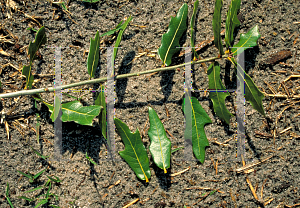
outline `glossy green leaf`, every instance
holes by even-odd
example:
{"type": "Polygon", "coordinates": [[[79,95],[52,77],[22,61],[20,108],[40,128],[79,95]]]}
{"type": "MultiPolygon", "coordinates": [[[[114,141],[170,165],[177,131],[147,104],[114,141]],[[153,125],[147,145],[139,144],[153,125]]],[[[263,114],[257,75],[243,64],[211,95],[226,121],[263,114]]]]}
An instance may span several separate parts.
{"type": "Polygon", "coordinates": [[[44,26],[40,28],[36,35],[35,40],[34,42],[30,42],[28,49],[28,53],[30,57],[30,64],[27,66],[23,66],[22,72],[23,73],[21,74],[26,76],[26,82],[25,89],[31,89],[34,78],[33,78],[31,70],[33,60],[36,58],[36,54],[39,49],[42,45],[46,43],[47,39],[46,37],[45,30],[44,26]]]}
{"type": "MultiPolygon", "coordinates": [[[[100,112],[101,106],[93,106],[95,105],[88,106],[84,106],[79,102],[81,101],[70,101],[72,102],[63,103],[62,106],[62,115],[61,119],[63,122],[67,122],[72,121],[81,125],[85,125],[92,126],[93,119],[97,116],[98,116],[100,112]]],[[[50,109],[48,110],[52,113],[53,111],[53,104],[48,103],[44,101],[41,101],[50,109]]],[[[54,123],[54,115],[52,114],[50,118],[51,118],[54,123]]]]}
{"type": "Polygon", "coordinates": [[[214,43],[217,48],[219,51],[220,55],[224,55],[223,48],[221,37],[221,12],[222,8],[223,0],[216,0],[215,5],[215,9],[214,11],[212,24],[213,24],[214,39],[214,43]]]}
{"type": "Polygon", "coordinates": [[[149,149],[153,158],[154,163],[160,168],[164,170],[164,173],[167,173],[167,170],[170,166],[171,145],[171,142],[166,135],[166,133],[164,127],[155,111],[150,107],[149,108],[149,117],[150,127],[148,131],[148,133],[151,143],[149,149]]]}
{"type": "Polygon", "coordinates": [[[176,16],[177,17],[171,17],[171,19],[168,30],[162,37],[161,45],[159,49],[158,50],[158,54],[164,65],[169,66],[171,63],[172,56],[180,50],[179,40],[187,28],[186,21],[187,21],[188,7],[186,3],[184,3],[182,7],[179,10],[176,16]]]}
{"type": "Polygon", "coordinates": [[[129,18],[127,18],[127,19],[123,25],[122,26],[118,34],[118,35],[114,48],[114,53],[113,60],[117,59],[116,58],[118,48],[122,38],[123,34],[129,23],[132,19],[131,14],[129,18]]]}
{"type": "Polygon", "coordinates": [[[98,94],[94,104],[102,107],[99,116],[99,123],[103,137],[106,139],[107,139],[106,132],[107,125],[106,118],[106,109],[105,92],[105,87],[103,84],[100,88],[101,90],[98,94]]]}
{"type": "Polygon", "coordinates": [[[228,125],[230,121],[230,117],[233,116],[228,110],[225,105],[225,98],[230,95],[230,93],[225,91],[226,89],[223,85],[221,80],[220,77],[220,67],[218,63],[219,62],[213,62],[209,67],[207,72],[209,80],[209,89],[212,90],[224,90],[224,92],[214,92],[210,91],[209,96],[213,103],[213,105],[214,111],[219,118],[223,120],[224,120],[228,125]]]}
{"type": "Polygon", "coordinates": [[[228,48],[232,46],[232,43],[234,40],[233,34],[236,27],[240,26],[240,22],[237,17],[237,13],[240,8],[241,0],[232,0],[228,11],[227,14],[227,16],[225,28],[226,29],[225,34],[225,39],[226,47],[228,48]]]}
{"type": "MultiPolygon", "coordinates": [[[[213,123],[209,117],[198,101],[196,97],[192,97],[187,100],[187,101],[191,107],[192,123],[192,128],[193,129],[186,131],[191,133],[193,151],[196,158],[202,163],[204,162],[205,158],[205,147],[209,146],[209,142],[208,141],[205,133],[204,126],[209,123],[213,123]]],[[[184,96],[182,107],[184,114],[186,114],[185,103],[186,101],[184,96]]]]}
{"type": "Polygon", "coordinates": [[[117,118],[115,118],[114,121],[117,130],[125,146],[125,150],[119,152],[120,156],[127,162],[138,178],[142,180],[146,180],[146,182],[149,182],[149,177],[150,179],[151,175],[149,164],[149,161],[146,149],[143,144],[141,139],[140,134],[138,129],[133,133],[130,131],[127,125],[117,118]]]}
{"type": "Polygon", "coordinates": [[[257,43],[258,39],[262,36],[259,33],[257,24],[256,26],[252,28],[249,32],[245,34],[242,34],[241,33],[239,42],[235,45],[233,47],[231,50],[233,54],[233,55],[237,55],[244,50],[247,50],[245,49],[239,49],[235,47],[252,47],[257,46],[257,43]]]}
{"type": "Polygon", "coordinates": [[[195,49],[194,40],[195,42],[194,38],[195,40],[194,33],[194,28],[196,16],[198,8],[199,2],[200,1],[196,0],[194,4],[194,7],[192,17],[190,22],[191,32],[191,45],[194,56],[194,59],[199,59],[199,57],[195,49]]]}
{"type": "MultiPolygon", "coordinates": [[[[253,108],[263,115],[265,116],[265,114],[262,102],[264,95],[258,88],[253,81],[249,75],[244,71],[245,77],[244,82],[245,80],[245,97],[246,101],[250,102],[253,108]]],[[[232,59],[235,65],[235,74],[237,74],[237,67],[236,69],[237,63],[236,61],[233,57],[232,59]]],[[[236,77],[238,77],[238,78],[243,76],[241,75],[236,77]]]]}
{"type": "Polygon", "coordinates": [[[123,27],[123,23],[122,25],[123,20],[121,20],[121,22],[116,26],[117,27],[101,35],[100,37],[112,35],[113,34],[119,30],[123,27]]]}
{"type": "Polygon", "coordinates": [[[99,31],[97,31],[97,32],[94,39],[91,38],[90,41],[90,47],[88,56],[87,61],[87,65],[88,73],[90,76],[90,78],[94,77],[95,72],[97,68],[99,60],[99,52],[100,44],[99,31]]]}

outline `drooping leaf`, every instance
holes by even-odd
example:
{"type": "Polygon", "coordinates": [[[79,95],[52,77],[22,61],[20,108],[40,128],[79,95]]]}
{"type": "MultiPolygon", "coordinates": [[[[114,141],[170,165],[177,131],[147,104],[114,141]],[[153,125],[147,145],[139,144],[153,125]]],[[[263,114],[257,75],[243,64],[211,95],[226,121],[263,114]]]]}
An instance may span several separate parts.
{"type": "Polygon", "coordinates": [[[26,82],[25,89],[31,89],[34,78],[33,78],[31,70],[33,60],[36,58],[36,54],[39,49],[41,46],[42,45],[46,43],[47,39],[46,40],[45,30],[44,26],[40,28],[36,35],[35,40],[34,42],[30,42],[28,49],[28,53],[30,57],[30,64],[26,66],[27,65],[24,65],[22,71],[22,75],[25,75],[26,77],[26,82]]]}
{"type": "Polygon", "coordinates": [[[226,88],[224,87],[220,78],[220,67],[218,63],[219,62],[213,62],[209,67],[207,72],[209,80],[209,89],[212,90],[216,90],[221,91],[219,90],[224,90],[224,92],[214,92],[210,91],[209,96],[213,103],[214,112],[215,112],[217,116],[223,120],[224,120],[228,125],[230,121],[230,117],[233,116],[228,110],[225,105],[225,98],[230,95],[229,92],[226,92],[226,88]]]}
{"type": "Polygon", "coordinates": [[[121,22],[116,26],[117,27],[101,35],[100,37],[112,35],[113,34],[122,28],[123,24],[122,25],[123,20],[121,20],[121,22]]]}
{"type": "Polygon", "coordinates": [[[103,84],[100,89],[102,90],[98,93],[97,98],[95,101],[95,105],[102,106],[102,108],[99,115],[99,123],[102,133],[102,134],[107,141],[106,130],[107,125],[106,118],[106,109],[105,94],[104,89],[105,91],[105,87],[103,84]]]}
{"type": "Polygon", "coordinates": [[[164,127],[156,113],[150,106],[148,111],[149,113],[150,130],[149,128],[148,133],[151,143],[149,149],[153,158],[154,163],[160,168],[164,170],[164,173],[167,173],[167,170],[170,166],[171,145],[171,143],[166,134],[164,127]]]}
{"type": "Polygon", "coordinates": [[[180,50],[180,48],[179,41],[184,32],[186,31],[187,27],[186,23],[187,19],[188,7],[186,3],[184,3],[182,7],[179,10],[176,16],[177,17],[171,17],[171,19],[168,30],[162,37],[161,45],[159,49],[158,50],[158,54],[164,65],[169,66],[171,63],[172,56],[180,50]]]}
{"type": "MultiPolygon", "coordinates": [[[[243,70],[244,75],[245,74],[244,79],[245,85],[245,97],[246,101],[250,102],[253,108],[263,115],[265,116],[265,114],[262,102],[264,95],[258,88],[253,81],[249,75],[243,70]]],[[[235,67],[235,74],[237,74],[237,63],[235,59],[233,58],[231,59],[233,60],[235,67]]],[[[243,77],[240,73],[240,76],[236,76],[239,77],[243,77]]],[[[242,82],[244,81],[238,80],[242,82]]]]}
{"type": "Polygon", "coordinates": [[[123,25],[122,26],[118,34],[118,35],[114,48],[114,53],[113,60],[115,60],[117,53],[118,48],[122,38],[123,34],[123,33],[127,27],[129,23],[132,19],[131,14],[129,18],[127,18],[127,19],[123,25]]]}
{"type": "Polygon", "coordinates": [[[239,26],[240,25],[240,21],[238,20],[237,13],[240,8],[241,0],[232,0],[228,11],[227,14],[227,16],[225,28],[226,29],[225,34],[225,39],[226,47],[228,48],[232,46],[232,43],[234,39],[233,35],[235,28],[239,26]]]}
{"type": "Polygon", "coordinates": [[[194,4],[193,14],[190,22],[191,32],[191,45],[194,56],[194,60],[195,58],[199,59],[199,57],[194,47],[195,47],[194,42],[195,41],[194,38],[195,40],[194,35],[194,28],[196,16],[198,8],[199,2],[200,1],[196,0],[194,4]]]}
{"type": "Polygon", "coordinates": [[[259,33],[257,24],[256,26],[252,28],[249,32],[245,34],[242,34],[241,33],[239,42],[235,45],[233,47],[231,51],[232,51],[233,55],[238,55],[240,53],[239,51],[247,50],[245,49],[247,48],[243,49],[239,49],[235,47],[252,47],[257,46],[257,40],[262,36],[259,33]]]}
{"type": "Polygon", "coordinates": [[[98,30],[95,36],[95,39],[92,39],[91,37],[90,44],[90,48],[87,61],[87,66],[88,72],[90,76],[90,78],[94,77],[95,72],[98,65],[99,59],[99,51],[100,43],[99,32],[98,30]]]}
{"type": "Polygon", "coordinates": [[[220,55],[224,55],[222,42],[221,37],[221,33],[220,35],[221,29],[221,12],[222,8],[223,0],[216,0],[215,4],[215,8],[213,16],[213,23],[212,21],[213,26],[214,38],[214,43],[217,48],[219,51],[220,55]]]}
{"type": "Polygon", "coordinates": [[[138,178],[142,180],[146,180],[146,182],[149,182],[149,177],[150,179],[151,175],[149,164],[149,161],[146,149],[143,144],[138,129],[133,133],[130,131],[127,125],[117,118],[115,118],[114,121],[116,127],[123,142],[125,146],[125,150],[119,152],[120,156],[127,162],[138,178]]]}
{"type": "MultiPolygon", "coordinates": [[[[72,102],[63,103],[61,107],[62,111],[62,116],[61,118],[62,122],[66,122],[73,121],[81,125],[85,125],[92,126],[93,119],[97,116],[98,116],[101,108],[101,106],[94,105],[88,106],[84,106],[79,102],[81,101],[70,101],[72,102]]],[[[43,100],[40,100],[50,109],[48,110],[52,113],[53,111],[53,104],[48,103],[43,100]]],[[[51,118],[54,123],[54,114],[52,114],[50,118],[51,118]]]]}
{"type": "Polygon", "coordinates": [[[191,134],[193,151],[196,158],[202,163],[204,162],[205,158],[205,147],[210,145],[206,137],[204,126],[209,123],[213,123],[209,117],[198,101],[197,98],[193,97],[188,97],[190,98],[186,101],[185,97],[184,96],[183,101],[182,108],[185,115],[186,115],[185,102],[189,102],[188,103],[191,108],[192,122],[192,129],[187,129],[186,132],[191,134]]]}

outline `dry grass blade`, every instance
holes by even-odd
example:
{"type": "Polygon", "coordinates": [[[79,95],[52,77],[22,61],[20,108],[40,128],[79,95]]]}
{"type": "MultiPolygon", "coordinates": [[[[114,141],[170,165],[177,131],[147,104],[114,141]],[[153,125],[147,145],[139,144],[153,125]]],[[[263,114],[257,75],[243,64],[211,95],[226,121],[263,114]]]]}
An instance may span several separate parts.
{"type": "Polygon", "coordinates": [[[260,161],[253,163],[247,165],[237,169],[235,171],[239,173],[240,172],[244,171],[253,167],[260,164],[261,163],[262,163],[272,158],[273,156],[274,155],[271,156],[266,158],[261,160],[262,161],[260,161]]]}
{"type": "Polygon", "coordinates": [[[138,198],[136,199],[125,206],[122,207],[125,208],[126,208],[132,205],[138,201],[140,199],[138,198]]]}
{"type": "Polygon", "coordinates": [[[190,165],[189,167],[179,172],[171,174],[169,175],[172,177],[179,175],[189,170],[190,169],[190,165]]]}

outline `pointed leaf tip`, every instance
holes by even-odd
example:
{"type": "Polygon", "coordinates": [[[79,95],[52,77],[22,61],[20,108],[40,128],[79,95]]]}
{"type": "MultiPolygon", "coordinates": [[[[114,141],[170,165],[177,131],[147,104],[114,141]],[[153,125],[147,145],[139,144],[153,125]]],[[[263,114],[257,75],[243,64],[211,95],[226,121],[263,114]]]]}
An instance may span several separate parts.
{"type": "Polygon", "coordinates": [[[160,48],[158,50],[158,54],[164,65],[169,66],[171,63],[172,56],[180,50],[179,40],[187,28],[187,19],[188,7],[186,3],[184,3],[177,13],[176,17],[171,17],[171,19],[168,30],[162,37],[161,44],[160,48]]]}
{"type": "Polygon", "coordinates": [[[135,173],[138,178],[142,180],[146,180],[146,182],[149,182],[149,177],[150,179],[151,175],[149,164],[149,161],[146,149],[144,146],[139,133],[138,129],[133,133],[130,131],[128,126],[116,117],[114,120],[116,128],[125,146],[125,150],[119,152],[120,156],[124,159],[135,173]]]}

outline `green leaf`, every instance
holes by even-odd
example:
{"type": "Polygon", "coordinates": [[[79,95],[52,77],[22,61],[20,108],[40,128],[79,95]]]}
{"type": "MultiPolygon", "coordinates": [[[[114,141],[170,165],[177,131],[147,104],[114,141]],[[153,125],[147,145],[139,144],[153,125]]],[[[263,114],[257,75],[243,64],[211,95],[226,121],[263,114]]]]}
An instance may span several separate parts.
{"type": "Polygon", "coordinates": [[[95,101],[95,105],[101,106],[102,108],[99,115],[99,123],[103,137],[107,140],[106,131],[106,124],[107,126],[106,117],[106,110],[105,93],[105,86],[103,85],[99,88],[102,90],[98,93],[97,97],[95,101]]]}
{"type": "Polygon", "coordinates": [[[148,131],[149,139],[150,137],[151,143],[149,149],[153,158],[154,163],[160,168],[164,170],[164,173],[167,173],[167,170],[170,166],[171,145],[171,143],[166,134],[164,127],[156,113],[150,106],[149,108],[149,117],[150,127],[148,131]]]}
{"type": "Polygon", "coordinates": [[[61,181],[57,176],[53,176],[57,179],[55,179],[49,176],[46,176],[52,181],[58,183],[62,182],[61,181]]]}
{"type": "Polygon", "coordinates": [[[122,38],[123,33],[127,27],[129,23],[132,19],[131,14],[130,16],[125,22],[122,26],[118,35],[114,48],[114,53],[113,60],[115,60],[117,53],[118,48],[122,38]]]}
{"type": "Polygon", "coordinates": [[[172,56],[180,50],[181,49],[176,47],[180,47],[179,42],[180,39],[183,34],[186,30],[187,29],[186,20],[187,22],[188,7],[186,3],[185,2],[179,10],[176,17],[171,17],[171,19],[168,30],[162,37],[161,45],[159,49],[158,50],[158,54],[164,65],[169,66],[171,63],[172,56]]]}
{"type": "Polygon", "coordinates": [[[36,179],[45,171],[47,170],[45,169],[41,171],[32,177],[34,178],[32,179],[36,179]]]}
{"type": "Polygon", "coordinates": [[[82,0],[82,2],[93,3],[99,2],[99,0],[82,0]]]}
{"type": "Polygon", "coordinates": [[[179,150],[184,148],[185,147],[181,147],[171,150],[171,153],[173,153],[179,150]]]}
{"type": "MultiPolygon", "coordinates": [[[[79,102],[81,101],[70,101],[72,102],[63,103],[62,106],[62,115],[61,119],[63,122],[67,122],[72,121],[81,125],[87,125],[92,126],[93,118],[100,114],[99,113],[101,108],[101,106],[93,106],[95,105],[88,106],[84,106],[79,102]]],[[[53,105],[48,103],[44,101],[41,101],[48,107],[50,112],[52,113],[53,112],[53,105]]],[[[50,118],[51,118],[53,122],[54,122],[54,120],[53,113],[50,118]]]]}
{"type": "Polygon", "coordinates": [[[96,162],[94,162],[88,155],[86,151],[86,157],[92,164],[97,165],[96,162]]]}
{"type": "MultiPolygon", "coordinates": [[[[193,150],[195,157],[202,163],[204,162],[205,158],[205,147],[210,145],[206,137],[204,126],[209,123],[213,123],[209,117],[198,101],[196,97],[192,97],[187,100],[187,101],[191,107],[192,119],[192,129],[191,129],[186,132],[190,132],[191,134],[193,150]]],[[[184,114],[186,114],[185,107],[185,98],[184,96],[182,107],[184,114]]]]}
{"type": "Polygon", "coordinates": [[[194,2],[194,7],[192,17],[190,22],[191,32],[191,45],[194,56],[194,60],[195,58],[199,59],[199,57],[194,47],[195,47],[194,42],[194,28],[196,16],[198,8],[199,2],[200,1],[196,0],[195,4],[194,2]]]}
{"type": "Polygon", "coordinates": [[[227,14],[227,16],[225,28],[226,29],[225,34],[225,39],[226,47],[228,48],[232,46],[233,45],[231,45],[234,39],[233,35],[235,28],[239,26],[240,24],[240,22],[237,17],[237,13],[240,8],[241,0],[232,0],[228,11],[227,14]]]}
{"type": "Polygon", "coordinates": [[[51,183],[49,183],[49,185],[46,195],[46,197],[44,198],[48,199],[49,197],[49,195],[51,187],[51,183]]]}
{"type": "MultiPolygon", "coordinates": [[[[263,109],[262,101],[264,97],[264,94],[260,91],[251,78],[243,69],[245,76],[244,82],[245,80],[245,97],[246,101],[250,102],[253,108],[263,115],[265,116],[264,107],[263,109]]],[[[237,63],[235,59],[233,58],[231,58],[233,62],[235,65],[235,74],[237,74],[237,63]]],[[[240,76],[236,76],[239,78],[239,77],[243,77],[241,74],[240,76]]],[[[242,82],[244,81],[238,80],[242,82]]]]}
{"type": "Polygon", "coordinates": [[[87,62],[87,66],[88,72],[90,76],[90,78],[94,77],[95,72],[98,65],[99,59],[99,51],[100,43],[99,32],[98,30],[95,36],[95,39],[92,39],[91,37],[90,43],[90,47],[87,62]]]}
{"type": "Polygon", "coordinates": [[[37,190],[42,189],[45,187],[41,186],[36,188],[23,192],[26,193],[32,192],[37,190]]]}
{"type": "Polygon", "coordinates": [[[31,89],[33,81],[34,81],[34,76],[32,76],[31,69],[31,63],[30,65],[26,66],[28,65],[24,65],[22,71],[22,75],[26,76],[26,82],[25,89],[31,89]]]}
{"type": "Polygon", "coordinates": [[[61,108],[61,100],[57,97],[59,96],[55,96],[54,107],[54,111],[53,111],[51,116],[53,119],[54,122],[57,118],[61,108]]]}
{"type": "Polygon", "coordinates": [[[119,30],[123,27],[123,23],[122,25],[123,20],[116,26],[117,27],[101,35],[100,37],[112,35],[113,34],[119,30]]]}
{"type": "Polygon", "coordinates": [[[40,157],[43,159],[45,159],[49,157],[50,156],[44,156],[41,154],[39,152],[29,145],[34,152],[40,157]]]}
{"type": "Polygon", "coordinates": [[[247,49],[239,49],[235,47],[252,47],[257,46],[257,43],[258,39],[262,36],[259,33],[257,24],[256,26],[252,28],[249,32],[245,34],[242,34],[241,33],[239,42],[235,45],[233,47],[231,50],[233,54],[233,55],[237,55],[247,49]]]}
{"type": "Polygon", "coordinates": [[[46,43],[47,39],[46,40],[45,30],[44,26],[40,28],[36,35],[35,40],[34,42],[30,42],[28,49],[28,53],[30,57],[30,64],[27,66],[25,65],[22,70],[22,75],[25,75],[26,77],[26,82],[25,89],[31,89],[33,81],[34,78],[33,78],[31,70],[33,60],[35,59],[36,55],[36,53],[42,45],[46,43]]]}
{"type": "Polygon", "coordinates": [[[262,101],[264,97],[264,95],[258,88],[254,83],[250,76],[246,73],[245,74],[245,99],[251,104],[253,108],[263,115],[265,116],[264,107],[263,109],[262,101]]]}
{"type": "Polygon", "coordinates": [[[18,172],[24,176],[30,179],[34,178],[33,177],[33,175],[29,174],[25,174],[24,172],[16,170],[18,171],[16,172],[18,172]]]}
{"type": "Polygon", "coordinates": [[[30,202],[36,200],[34,198],[30,198],[23,196],[19,196],[21,197],[17,197],[25,200],[26,200],[30,202]]]}
{"type": "Polygon", "coordinates": [[[213,62],[209,67],[207,72],[209,79],[209,89],[212,90],[224,90],[224,92],[214,92],[210,91],[209,96],[213,103],[214,112],[215,112],[217,116],[223,120],[224,120],[228,125],[230,121],[230,117],[233,116],[228,110],[225,105],[225,98],[231,94],[228,92],[226,92],[226,88],[224,87],[220,78],[220,67],[218,63],[219,62],[213,62]]]}
{"type": "Polygon", "coordinates": [[[46,199],[41,200],[35,207],[36,208],[37,208],[41,205],[48,203],[48,200],[46,199]]]}
{"type": "Polygon", "coordinates": [[[220,35],[221,29],[221,12],[222,8],[223,0],[216,0],[215,4],[215,8],[213,16],[213,23],[212,21],[213,26],[214,38],[214,43],[217,48],[219,51],[220,55],[224,55],[222,42],[221,37],[221,33],[220,35]]]}
{"type": "Polygon", "coordinates": [[[14,207],[10,199],[9,194],[9,185],[7,182],[6,191],[6,198],[8,202],[11,207],[11,208],[15,208],[14,207]]]}
{"type": "Polygon", "coordinates": [[[130,131],[127,125],[117,118],[115,118],[114,121],[116,127],[123,142],[125,146],[125,150],[119,152],[120,156],[128,163],[131,168],[135,173],[139,179],[144,180],[148,183],[151,176],[151,174],[149,164],[149,160],[148,158],[146,149],[143,144],[138,129],[133,133],[130,131]]]}

